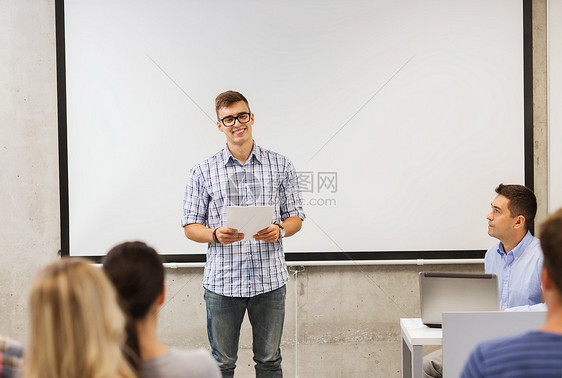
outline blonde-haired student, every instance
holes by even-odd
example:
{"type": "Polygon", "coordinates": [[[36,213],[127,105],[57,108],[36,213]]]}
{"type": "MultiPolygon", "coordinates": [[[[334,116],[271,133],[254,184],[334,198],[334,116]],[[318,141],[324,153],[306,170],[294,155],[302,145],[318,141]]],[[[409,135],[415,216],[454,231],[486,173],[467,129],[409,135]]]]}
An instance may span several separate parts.
{"type": "Polygon", "coordinates": [[[127,362],[122,352],[122,348],[125,340],[125,318],[119,306],[116,291],[102,270],[91,265],[87,260],[79,258],[65,258],[47,266],[39,272],[35,280],[30,297],[30,337],[24,359],[24,377],[29,378],[129,378],[136,377],[136,374],[127,362]]]}

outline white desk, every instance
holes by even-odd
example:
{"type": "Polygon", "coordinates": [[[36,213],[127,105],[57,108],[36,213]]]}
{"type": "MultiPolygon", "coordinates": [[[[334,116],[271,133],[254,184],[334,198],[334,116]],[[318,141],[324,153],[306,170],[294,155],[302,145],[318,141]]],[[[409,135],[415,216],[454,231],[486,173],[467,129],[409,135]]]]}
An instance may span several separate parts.
{"type": "Polygon", "coordinates": [[[421,378],[423,375],[422,367],[423,357],[423,345],[442,345],[442,328],[431,328],[424,325],[420,318],[402,318],[400,320],[402,343],[401,342],[402,358],[402,378],[411,377],[421,378]]]}

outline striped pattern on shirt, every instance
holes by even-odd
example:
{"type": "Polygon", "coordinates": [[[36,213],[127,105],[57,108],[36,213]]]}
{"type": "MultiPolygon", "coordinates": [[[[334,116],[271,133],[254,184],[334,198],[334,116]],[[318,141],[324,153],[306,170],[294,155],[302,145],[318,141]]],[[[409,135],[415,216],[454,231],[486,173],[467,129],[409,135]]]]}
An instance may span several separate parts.
{"type": "Polygon", "coordinates": [[[562,335],[536,331],[532,331],[519,336],[500,339],[486,342],[479,345],[472,353],[462,373],[462,378],[485,377],[490,378],[509,377],[544,378],[555,377],[562,378],[562,335]]]}

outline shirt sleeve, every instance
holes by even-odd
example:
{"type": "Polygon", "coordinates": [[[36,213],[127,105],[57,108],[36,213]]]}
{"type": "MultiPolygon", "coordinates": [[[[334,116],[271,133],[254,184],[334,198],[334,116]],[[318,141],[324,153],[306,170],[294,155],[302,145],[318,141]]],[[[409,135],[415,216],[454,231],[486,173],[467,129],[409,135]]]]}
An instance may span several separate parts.
{"type": "Polygon", "coordinates": [[[514,312],[533,311],[539,312],[542,311],[547,311],[547,308],[545,303],[537,303],[539,304],[518,306],[507,308],[504,310],[507,312],[514,312]]]}
{"type": "Polygon", "coordinates": [[[290,217],[299,217],[302,221],[306,218],[302,206],[302,200],[300,190],[298,184],[298,178],[294,167],[291,162],[287,160],[285,174],[285,176],[282,182],[280,193],[280,210],[281,222],[290,217]]]}
{"type": "Polygon", "coordinates": [[[198,223],[203,225],[207,224],[207,217],[209,201],[209,196],[208,192],[203,184],[203,176],[199,167],[194,167],[190,172],[189,178],[186,186],[183,204],[183,215],[181,223],[182,227],[194,223],[198,223]]]}

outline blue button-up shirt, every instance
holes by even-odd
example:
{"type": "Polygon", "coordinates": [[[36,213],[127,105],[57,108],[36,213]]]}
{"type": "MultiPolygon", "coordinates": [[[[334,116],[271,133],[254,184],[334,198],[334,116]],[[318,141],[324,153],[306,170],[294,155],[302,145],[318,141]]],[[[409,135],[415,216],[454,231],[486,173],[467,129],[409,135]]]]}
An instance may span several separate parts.
{"type": "Polygon", "coordinates": [[[490,248],[485,255],[485,272],[498,275],[498,287],[500,299],[500,308],[504,309],[519,306],[535,305],[542,302],[541,295],[541,291],[540,276],[543,263],[543,256],[539,240],[532,236],[529,231],[518,245],[511,251],[506,254],[504,250],[503,244],[499,242],[490,248]]]}
{"type": "MultiPolygon", "coordinates": [[[[295,169],[290,161],[280,154],[262,148],[255,144],[245,164],[234,158],[227,147],[196,166],[191,170],[184,197],[182,227],[196,222],[211,228],[216,228],[224,225],[226,206],[274,206],[275,210],[273,222],[281,222],[290,217],[305,218],[295,169]]],[[[283,286],[289,280],[281,238],[273,243],[251,240],[225,245],[213,242],[208,244],[207,255],[203,283],[204,288],[220,295],[235,297],[250,297],[275,290],[283,286]]]]}

